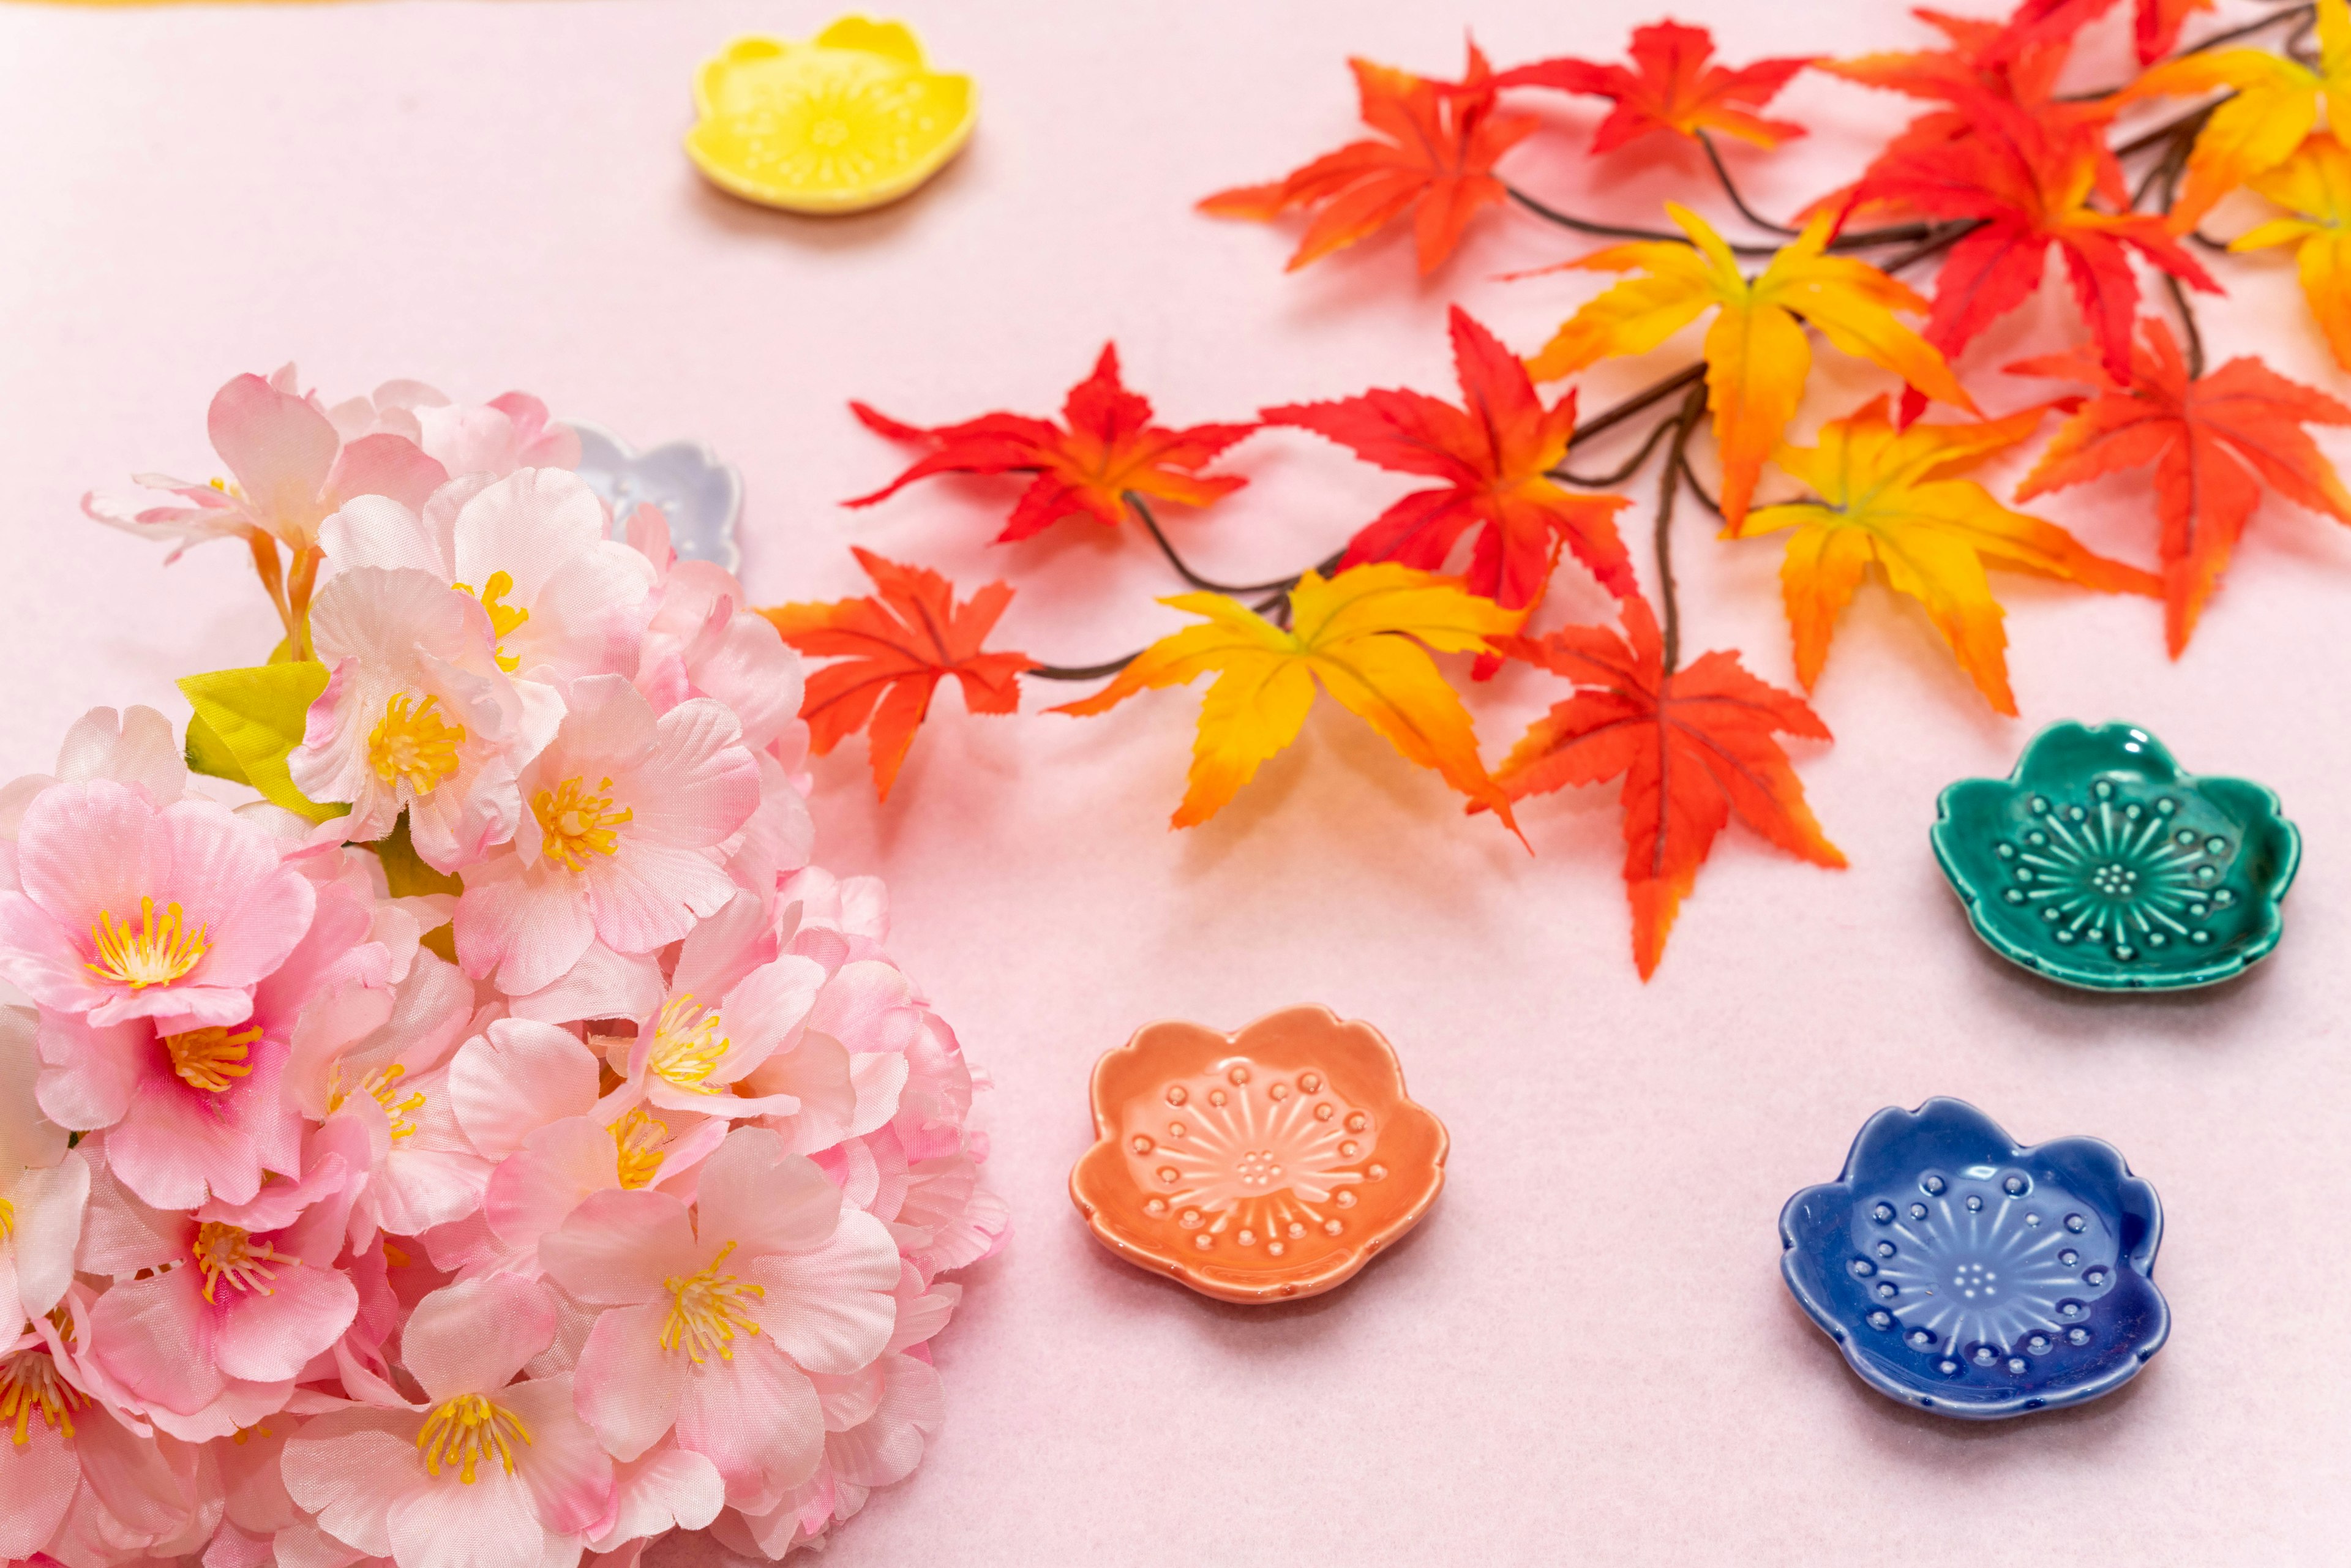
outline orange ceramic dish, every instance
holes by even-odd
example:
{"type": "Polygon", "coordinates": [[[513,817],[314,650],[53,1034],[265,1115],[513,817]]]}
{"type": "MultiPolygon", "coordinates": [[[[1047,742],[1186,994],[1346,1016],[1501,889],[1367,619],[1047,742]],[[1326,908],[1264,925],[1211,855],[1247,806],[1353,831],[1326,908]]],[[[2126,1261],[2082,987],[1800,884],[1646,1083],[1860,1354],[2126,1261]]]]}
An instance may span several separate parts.
{"type": "Polygon", "coordinates": [[[1408,1098],[1395,1052],[1373,1027],[1310,1005],[1275,1013],[1232,1035],[1186,1022],[1151,1024],[1096,1063],[1091,1091],[1098,1140],[1071,1171],[1071,1194],[1098,1239],[1123,1258],[1216,1298],[1251,1305],[1311,1295],[1336,1287],[1418,1221],[1439,1194],[1448,1136],[1437,1117],[1408,1098]]]}

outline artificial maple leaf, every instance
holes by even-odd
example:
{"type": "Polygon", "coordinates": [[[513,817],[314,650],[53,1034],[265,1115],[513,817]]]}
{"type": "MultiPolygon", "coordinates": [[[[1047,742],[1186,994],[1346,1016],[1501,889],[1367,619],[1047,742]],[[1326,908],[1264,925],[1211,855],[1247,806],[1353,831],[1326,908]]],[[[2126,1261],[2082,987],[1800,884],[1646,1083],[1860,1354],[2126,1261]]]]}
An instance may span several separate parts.
{"type": "Polygon", "coordinates": [[[1813,62],[1811,57],[1766,59],[1735,70],[1708,61],[1715,47],[1709,31],[1668,21],[1634,29],[1630,48],[1635,68],[1565,57],[1516,68],[1495,77],[1495,87],[1535,86],[1614,99],[1614,107],[1595,132],[1591,152],[1601,154],[1653,132],[1668,131],[1695,140],[1703,132],[1714,131],[1767,149],[1804,133],[1804,127],[1787,121],[1763,119],[1758,114],[1795,74],[1813,62]]]}
{"type": "Polygon", "coordinates": [[[1980,99],[2006,102],[2057,130],[2105,122],[2115,111],[2106,100],[2064,101],[2055,97],[2058,79],[2071,51],[2071,29],[2038,28],[2021,34],[2008,24],[1917,8],[1912,14],[1944,34],[1950,42],[1939,49],[1883,52],[1849,59],[1816,61],[1815,69],[1865,85],[1950,107],[1917,119],[1896,139],[1889,151],[1930,146],[1965,137],[1974,123],[1964,107],[1980,99]]]}
{"type": "Polygon", "coordinates": [[[1563,460],[1575,425],[1575,398],[1572,392],[1546,409],[1522,363],[1457,305],[1450,310],[1450,335],[1464,407],[1414,391],[1375,389],[1351,399],[1265,408],[1263,422],[1312,430],[1383,468],[1438,478],[1444,486],[1407,495],[1353,537],[1340,569],[1385,559],[1428,570],[1439,570],[1465,531],[1479,530],[1464,581],[1468,590],[1514,610],[1540,602],[1563,542],[1613,594],[1633,591],[1635,577],[1614,521],[1625,497],[1572,494],[1545,472],[1563,460]]]}
{"type": "Polygon", "coordinates": [[[1751,512],[1741,535],[1792,530],[1781,574],[1799,682],[1810,692],[1822,672],[1837,618],[1874,561],[1882,569],[1889,588],[1917,600],[1978,688],[1997,711],[2013,717],[2017,710],[2005,667],[2003,612],[1991,593],[1987,564],[2020,568],[2105,591],[2158,592],[2153,575],[2091,552],[2061,528],[2003,507],[1980,485],[1953,474],[2029,437],[2045,412],[2038,407],[1998,421],[1895,427],[1883,397],[1822,428],[1815,448],[1782,448],[1777,465],[1813,489],[1813,498],[1751,512]]]}
{"type": "Polygon", "coordinates": [[[1497,812],[1516,831],[1508,802],[1480,760],[1470,716],[1429,655],[1429,650],[1489,653],[1492,640],[1515,632],[1524,617],[1433,574],[1383,561],[1342,571],[1327,580],[1309,570],[1291,592],[1292,629],[1284,629],[1220,593],[1190,593],[1161,601],[1205,620],[1147,647],[1101,693],[1051,710],[1081,716],[1099,714],[1143,690],[1187,684],[1205,673],[1216,673],[1202,708],[1186,795],[1170,822],[1180,829],[1207,821],[1301,731],[1319,684],[1412,761],[1437,769],[1455,789],[1497,812]]]}
{"type": "Polygon", "coordinates": [[[1573,680],[1580,690],[1536,720],[1496,773],[1496,780],[1512,799],[1621,777],[1626,856],[1623,872],[1632,909],[1634,953],[1643,980],[1654,974],[1679,906],[1731,812],[1780,848],[1818,865],[1842,869],[1845,858],[1823,834],[1775,732],[1827,741],[1831,733],[1802,699],[1771,686],[1746,671],[1734,652],[1710,652],[1678,671],[1666,671],[1657,624],[1646,601],[1635,595],[1621,603],[1624,634],[1598,626],[1571,626],[1539,639],[1510,639],[1508,653],[1573,680]]]}
{"type": "Polygon", "coordinates": [[[1256,427],[1249,423],[1208,423],[1176,430],[1153,425],[1150,402],[1123,387],[1114,344],[1106,344],[1090,377],[1072,387],[1064,402],[1063,423],[998,412],[965,423],[928,429],[905,424],[853,401],[850,408],[867,427],[893,439],[925,444],[933,449],[883,489],[844,503],[853,508],[876,504],[917,479],[944,473],[1035,475],[1016,506],[998,542],[1025,539],[1065,517],[1088,517],[1114,528],[1123,521],[1128,491],[1193,507],[1207,505],[1247,483],[1241,476],[1200,474],[1200,469],[1256,427]]]}
{"type": "Polygon", "coordinates": [[[2219,582],[2235,542],[2260,499],[2262,482],[2302,506],[2351,524],[2351,496],[2302,424],[2351,425],[2351,407],[2321,392],[2287,381],[2250,356],[2236,359],[2194,380],[2167,325],[2152,318],[2143,323],[2128,379],[2112,377],[2102,360],[2080,350],[2011,366],[2014,372],[2084,382],[2098,391],[2062,428],[2017,492],[2020,500],[2125,470],[2154,465],[2168,645],[2175,659],[2184,651],[2201,610],[2219,582]]]}
{"type": "Polygon", "coordinates": [[[1889,369],[1924,394],[1973,411],[1973,405],[1938,350],[1894,317],[1896,310],[1924,311],[1927,302],[1904,285],[1856,258],[1823,254],[1834,219],[1821,214],[1751,281],[1721,237],[1694,213],[1670,203],[1667,210],[1691,242],[1644,241],[1613,246],[1567,265],[1578,268],[1644,274],[1614,286],[1578,310],[1529,365],[1539,381],[1566,376],[1604,357],[1646,352],[1711,308],[1719,311],[1704,341],[1708,401],[1723,472],[1720,507],[1734,528],[1745,514],[1762,465],[1797,407],[1811,367],[1812,351],[1803,323],[1815,327],[1840,350],[1889,369]]]}
{"type": "Polygon", "coordinates": [[[2351,370],[2351,154],[2332,133],[2311,136],[2286,162],[2249,181],[2252,189],[2297,215],[2262,224],[2231,243],[2232,252],[2294,245],[2300,285],[2339,365],[2351,370]]]}
{"type": "Polygon", "coordinates": [[[1363,139],[1302,165],[1278,182],[1223,191],[1200,201],[1198,210],[1216,215],[1267,221],[1297,207],[1318,208],[1287,268],[1293,270],[1363,239],[1409,212],[1413,216],[1419,271],[1431,272],[1454,252],[1469,220],[1481,208],[1505,200],[1507,187],[1490,172],[1498,157],[1538,127],[1535,118],[1498,112],[1491,69],[1473,42],[1464,79],[1458,84],[1430,79],[1358,58],[1349,61],[1358,82],[1362,120],[1389,140],[1363,139]]]}
{"type": "Polygon", "coordinates": [[[1950,359],[1993,320],[2017,307],[2040,287],[2052,246],[2062,255],[2078,305],[2116,375],[2127,375],[2130,324],[2137,307],[2138,287],[2127,259],[2131,252],[2198,289],[2217,293],[2220,287],[2180,246],[2159,215],[2100,210],[2088,204],[2094,194],[2118,210],[2128,207],[2118,166],[2102,141],[2081,125],[2052,127],[2011,105],[1980,97],[1969,103],[1970,134],[1935,145],[1896,148],[1877,162],[1854,190],[1855,203],[1890,199],[1935,220],[1967,220],[1975,225],[1953,245],[1938,273],[1925,338],[1950,359]]]}
{"type": "MultiPolygon", "coordinates": [[[[2001,31],[2004,44],[2016,51],[2056,40],[2070,40],[2080,28],[2111,10],[2116,0],[2023,0],[2001,31]]],[[[2170,51],[2188,16],[2213,9],[2213,0],[2137,0],[2134,9],[2134,44],[2139,64],[2146,66],[2170,51]]]]}
{"type": "Polygon", "coordinates": [[[2220,49],[2188,55],[2155,67],[2126,89],[2119,102],[2158,96],[2196,96],[2225,88],[2231,95],[2213,108],[2189,154],[2170,219],[2176,231],[2186,233],[2225,194],[2252,178],[2286,162],[2313,130],[2322,100],[2327,105],[2330,122],[2337,128],[2351,126],[2351,7],[2343,0],[2317,0],[2315,14],[2321,49],[2317,70],[2287,56],[2259,48],[2220,49]]]}
{"type": "Polygon", "coordinates": [[[840,660],[808,675],[800,716],[810,727],[810,750],[824,756],[849,735],[867,727],[871,763],[878,797],[885,800],[939,681],[951,674],[960,682],[968,711],[985,714],[1010,713],[1019,706],[1018,674],[1038,663],[1019,652],[981,652],[982,644],[1014,593],[1005,582],[990,583],[958,606],[951,584],[934,571],[893,563],[859,548],[854,555],[878,590],[876,595],[826,603],[789,603],[759,611],[792,647],[811,657],[840,660]]]}

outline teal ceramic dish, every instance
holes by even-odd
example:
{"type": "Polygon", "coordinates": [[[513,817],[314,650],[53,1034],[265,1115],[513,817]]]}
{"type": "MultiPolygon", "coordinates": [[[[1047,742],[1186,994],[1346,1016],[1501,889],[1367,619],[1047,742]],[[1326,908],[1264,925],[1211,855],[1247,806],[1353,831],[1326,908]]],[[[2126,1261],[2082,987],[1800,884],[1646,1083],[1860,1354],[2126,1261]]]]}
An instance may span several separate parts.
{"type": "Polygon", "coordinates": [[[2248,780],[2189,775],[2150,733],[2121,722],[2094,727],[2069,721],[2047,728],[2030,744],[2008,780],[1962,779],[1943,790],[1930,838],[1938,861],[1982,939],[2006,958],[2058,982],[2099,990],[2188,988],[2228,979],[2270,953],[2282,935],[2280,904],[2298,868],[2301,838],[2271,789],[2248,780]]]}

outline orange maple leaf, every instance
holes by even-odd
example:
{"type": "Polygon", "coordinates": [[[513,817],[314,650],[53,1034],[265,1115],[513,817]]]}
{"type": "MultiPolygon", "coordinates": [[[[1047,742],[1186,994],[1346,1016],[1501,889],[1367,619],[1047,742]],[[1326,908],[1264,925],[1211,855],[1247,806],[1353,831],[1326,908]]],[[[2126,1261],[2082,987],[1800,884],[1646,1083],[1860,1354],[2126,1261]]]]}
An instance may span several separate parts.
{"type": "Polygon", "coordinates": [[[1546,409],[1520,361],[1457,305],[1449,312],[1450,335],[1464,407],[1415,391],[1376,389],[1349,399],[1266,408],[1259,415],[1266,423],[1306,428],[1343,445],[1379,467],[1438,478],[1442,486],[1407,495],[1353,537],[1341,568],[1385,559],[1428,570],[1439,570],[1464,532],[1479,530],[1463,582],[1469,591],[1513,610],[1541,601],[1563,542],[1613,594],[1634,591],[1635,579],[1613,519],[1625,497],[1572,494],[1547,475],[1565,455],[1576,422],[1573,391],[1546,409]]]}
{"type": "Polygon", "coordinates": [[[1777,465],[1813,491],[1807,499],[1757,509],[1736,532],[1747,536],[1790,530],[1782,575],[1799,681],[1810,692],[1824,664],[1836,619],[1875,562],[1892,589],[1917,601],[1980,692],[1997,711],[2012,716],[2018,712],[2007,674],[2002,609],[1991,594],[1985,567],[1998,565],[2041,573],[2103,591],[2157,593],[2157,580],[2139,569],[2096,555],[2053,524],[2002,507],[1979,483],[1956,476],[1959,471],[2028,439],[2046,412],[2038,407],[1996,421],[1895,426],[1882,397],[1822,428],[1816,447],[1780,449],[1777,465]]]}
{"type": "Polygon", "coordinates": [[[2351,425],[2351,408],[2322,392],[2288,381],[2250,356],[2234,359],[2210,373],[2193,380],[2168,329],[2160,319],[2144,319],[2126,384],[2109,375],[2103,358],[2083,349],[2014,364],[2012,372],[2085,382],[2099,391],[2059,432],[2017,492],[2020,500],[2127,469],[2154,465],[2168,645],[2175,659],[2185,650],[2201,610],[2219,582],[2235,543],[2261,497],[2262,482],[2300,505],[2351,524],[2351,495],[2302,424],[2351,425]]]}
{"type": "Polygon", "coordinates": [[[1573,626],[1537,639],[1506,639],[1505,652],[1575,681],[1578,691],[1537,719],[1494,775],[1511,799],[1623,777],[1625,862],[1636,965],[1645,981],[1654,973],[1682,900],[1731,814],[1787,852],[1818,865],[1842,869],[1845,857],[1823,836],[1775,732],[1827,741],[1830,731],[1802,699],[1771,686],[1745,670],[1735,653],[1711,651],[1679,671],[1666,671],[1658,626],[1645,599],[1622,601],[1623,635],[1602,626],[1573,626]]]}
{"type": "Polygon", "coordinates": [[[908,425],[854,401],[851,410],[867,427],[893,439],[926,444],[933,449],[885,487],[844,503],[854,508],[876,504],[917,479],[938,474],[1034,473],[998,541],[1026,539],[1063,517],[1083,515],[1115,528],[1125,519],[1125,493],[1132,492],[1185,505],[1206,506],[1246,484],[1240,476],[1200,474],[1200,469],[1256,428],[1252,423],[1209,423],[1176,430],[1153,425],[1150,402],[1123,387],[1114,343],[1106,344],[1091,376],[1071,388],[1064,402],[1063,423],[998,412],[961,423],[933,428],[908,425]]]}
{"type": "Polygon", "coordinates": [[[1758,115],[1794,74],[1813,62],[1811,57],[1769,58],[1735,70],[1709,61],[1714,47],[1710,31],[1667,21],[1634,29],[1630,49],[1635,69],[1563,57],[1509,69],[1494,78],[1495,87],[1536,86],[1614,99],[1614,107],[1595,132],[1591,152],[1602,154],[1653,132],[1668,131],[1694,139],[1710,130],[1766,149],[1805,133],[1802,126],[1758,115]]]}
{"type": "Polygon", "coordinates": [[[879,800],[886,799],[939,682],[951,674],[960,682],[968,711],[998,715],[1018,709],[1019,672],[1036,667],[1038,662],[1019,652],[982,652],[980,647],[1014,593],[1006,582],[991,582],[957,606],[952,585],[934,571],[893,563],[859,548],[852,551],[879,591],[877,595],[830,602],[789,603],[759,611],[794,648],[810,656],[839,660],[809,674],[800,716],[810,727],[810,750],[822,756],[860,728],[868,728],[870,759],[879,800]]]}
{"type": "Polygon", "coordinates": [[[2339,366],[2351,370],[2351,153],[2332,131],[2310,136],[2284,163],[2248,181],[2252,190],[2295,214],[2264,222],[2229,243],[2231,252],[2292,245],[2295,247],[2300,286],[2339,366]]]}
{"type": "Polygon", "coordinates": [[[1498,113],[1492,74],[1484,56],[1471,44],[1464,79],[1457,84],[1430,79],[1358,58],[1349,61],[1358,81],[1362,120],[1388,140],[1362,139],[1303,165],[1276,183],[1222,191],[1199,202],[1198,210],[1213,215],[1267,221],[1297,207],[1318,208],[1287,268],[1293,271],[1371,235],[1409,212],[1413,217],[1419,271],[1431,272],[1455,251],[1468,221],[1482,207],[1504,201],[1507,188],[1490,171],[1499,156],[1538,127],[1534,117],[1498,113]]]}

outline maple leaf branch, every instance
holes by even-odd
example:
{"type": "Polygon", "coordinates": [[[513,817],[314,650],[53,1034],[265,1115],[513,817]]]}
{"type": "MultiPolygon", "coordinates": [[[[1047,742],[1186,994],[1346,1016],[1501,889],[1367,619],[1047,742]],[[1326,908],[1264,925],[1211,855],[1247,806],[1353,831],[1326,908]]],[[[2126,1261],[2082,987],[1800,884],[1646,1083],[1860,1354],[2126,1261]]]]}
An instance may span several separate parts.
{"type": "Polygon", "coordinates": [[[1622,483],[1645,465],[1658,444],[1673,427],[1674,421],[1667,418],[1655,425],[1631,457],[1616,468],[1604,475],[1586,476],[1575,474],[1562,465],[1547,471],[1547,477],[1583,488],[1606,489],[1622,483]]]}
{"type": "Polygon", "coordinates": [[[1670,528],[1679,480],[1687,468],[1687,446],[1706,406],[1706,390],[1702,382],[1694,382],[1685,394],[1673,425],[1674,432],[1661,479],[1653,541],[1662,612],[1662,674],[1669,676],[1678,669],[1679,614],[1671,556],[1670,528]]]}
{"type": "MultiPolygon", "coordinates": [[[[1503,188],[1510,198],[1534,214],[1558,225],[1597,237],[1651,242],[1687,243],[1687,236],[1677,232],[1601,223],[1574,216],[1541,202],[1517,186],[1505,183],[1503,188]]],[[[1774,244],[1732,244],[1729,247],[1736,255],[1767,256],[1775,254],[1780,247],[1774,244]]]]}

